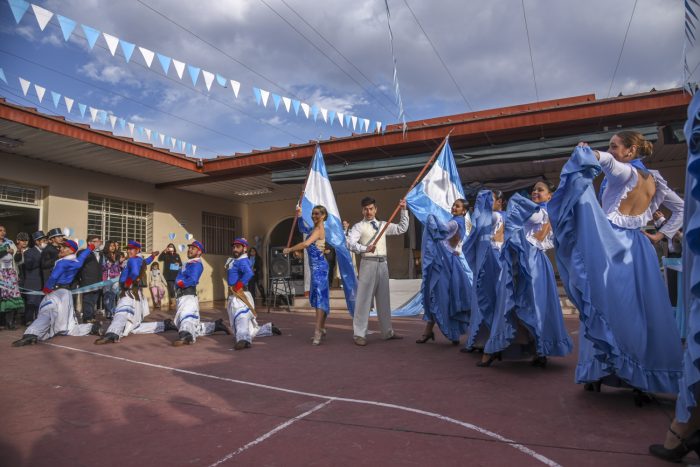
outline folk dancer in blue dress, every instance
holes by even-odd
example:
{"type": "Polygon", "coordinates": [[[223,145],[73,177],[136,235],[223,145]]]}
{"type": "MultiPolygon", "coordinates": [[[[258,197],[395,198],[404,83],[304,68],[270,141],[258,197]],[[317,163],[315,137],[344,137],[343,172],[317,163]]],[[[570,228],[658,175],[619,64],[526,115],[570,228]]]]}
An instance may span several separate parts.
{"type": "Polygon", "coordinates": [[[681,225],[683,217],[683,201],[669,188],[659,172],[647,169],[639,158],[652,154],[652,144],[637,132],[622,131],[611,137],[608,152],[594,151],[581,142],[562,170],[560,186],[548,205],[555,234],[559,272],[568,295],[580,312],[579,359],[575,378],[577,383],[584,383],[587,390],[600,391],[601,384],[634,388],[635,402],[641,404],[646,392],[677,393],[682,370],[681,340],[653,246],[641,230],[652,218],[652,214],[663,204],[672,212],[671,217],[660,230],[660,236],[673,237],[681,225]],[[596,200],[592,185],[594,178],[602,171],[606,176],[601,187],[602,210],[596,200]]]}
{"type": "MultiPolygon", "coordinates": [[[[462,351],[468,353],[476,349],[483,349],[489,337],[495,311],[502,265],[500,257],[500,252],[504,242],[505,219],[502,212],[503,206],[503,195],[501,191],[481,190],[477,196],[473,216],[473,230],[467,240],[465,251],[466,256],[474,276],[470,305],[471,305],[470,327],[466,344],[462,351]]],[[[487,362],[490,356],[486,354],[482,356],[482,361],[487,362]]]]}
{"type": "Polygon", "coordinates": [[[90,324],[78,324],[70,290],[72,283],[86,259],[93,251],[94,245],[90,243],[79,255],[75,254],[79,246],[72,240],[65,240],[60,249],[58,258],[43,289],[45,295],[39,307],[38,316],[26,330],[22,338],[11,344],[16,347],[35,344],[39,340],[43,341],[58,335],[83,336],[91,334],[99,335],[99,327],[98,323],[90,324]]]}
{"type": "Polygon", "coordinates": [[[490,336],[484,351],[492,357],[480,366],[489,366],[494,357],[507,349],[509,355],[521,353],[536,354],[531,365],[545,368],[547,363],[547,356],[564,356],[572,352],[573,343],[565,328],[554,271],[545,251],[554,247],[552,230],[546,208],[554,190],[553,184],[538,181],[533,188],[530,200],[518,194],[510,198],[507,209],[505,243],[501,253],[503,265],[496,311],[490,336]]]}
{"type": "MultiPolygon", "coordinates": [[[[211,334],[217,331],[223,331],[230,336],[231,332],[221,318],[213,322],[200,320],[199,302],[196,289],[203,271],[201,256],[205,253],[205,246],[195,239],[188,247],[187,255],[188,259],[183,268],[178,274],[175,281],[176,285],[176,314],[173,322],[179,333],[179,339],[173,342],[173,346],[191,345],[195,343],[198,336],[211,334]]],[[[148,323],[142,323],[141,327],[148,323]]]]}
{"type": "Polygon", "coordinates": [[[239,350],[250,348],[254,338],[275,335],[281,335],[281,331],[272,323],[267,323],[262,326],[258,324],[252,295],[247,289],[248,284],[253,275],[253,271],[246,252],[249,246],[248,241],[244,238],[236,238],[233,243],[233,258],[227,264],[227,281],[229,288],[229,296],[227,302],[227,312],[231,326],[234,330],[235,342],[234,349],[239,350]]]}
{"type": "Polygon", "coordinates": [[[307,250],[310,266],[311,277],[309,299],[311,306],[315,308],[316,320],[314,336],[312,340],[312,345],[319,345],[326,334],[325,322],[330,309],[329,302],[329,290],[328,275],[329,267],[323,253],[325,246],[325,231],[324,222],[327,218],[327,212],[325,206],[313,206],[311,217],[314,223],[313,229],[308,226],[301,215],[302,211],[299,205],[296,210],[299,231],[307,237],[304,241],[283,250],[284,255],[297,251],[307,250]]]}
{"type": "Polygon", "coordinates": [[[465,217],[468,213],[468,202],[463,199],[456,199],[451,208],[452,219],[444,225],[432,214],[428,216],[422,239],[422,281],[421,290],[423,298],[423,320],[427,322],[423,334],[415,343],[422,344],[431,339],[435,340],[434,327],[437,322],[440,331],[455,345],[459,345],[460,337],[468,331],[470,299],[472,289],[470,271],[463,254],[463,244],[467,237],[467,226],[465,217]]]}

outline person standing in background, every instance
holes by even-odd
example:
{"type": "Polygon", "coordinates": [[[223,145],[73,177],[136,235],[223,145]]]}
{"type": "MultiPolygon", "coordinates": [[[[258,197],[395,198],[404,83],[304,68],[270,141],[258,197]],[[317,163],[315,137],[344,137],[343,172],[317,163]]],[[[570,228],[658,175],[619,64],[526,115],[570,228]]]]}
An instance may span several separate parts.
{"type": "Polygon", "coordinates": [[[46,283],[58,258],[61,247],[65,239],[63,232],[60,228],[54,228],[49,231],[48,236],[49,244],[42,250],[41,259],[42,276],[44,284],[46,283]]]}
{"type": "Polygon", "coordinates": [[[260,257],[257,253],[257,248],[251,247],[248,252],[248,258],[253,272],[253,276],[249,283],[248,287],[254,302],[256,299],[256,292],[260,291],[262,299],[263,305],[265,304],[265,291],[262,282],[262,261],[260,257]]]}
{"type": "MultiPolygon", "coordinates": [[[[100,236],[92,234],[87,236],[87,244],[92,246],[92,254],[87,256],[82,266],[78,275],[79,287],[88,286],[102,281],[102,264],[104,260],[102,252],[102,241],[100,236]]],[[[95,309],[100,290],[89,291],[82,293],[82,318],[84,323],[94,322],[95,316],[95,309]]],[[[82,250],[77,253],[80,254],[82,250]]]]}
{"type": "MultiPolygon", "coordinates": [[[[29,290],[36,291],[41,291],[43,287],[41,264],[41,253],[47,244],[47,238],[42,230],[33,233],[34,246],[24,252],[24,287],[29,290]]],[[[23,319],[23,324],[28,326],[37,318],[39,306],[43,298],[41,295],[27,294],[25,300],[25,311],[23,319]]]]}
{"type": "Polygon", "coordinates": [[[4,226],[0,225],[0,279],[3,283],[5,287],[0,288],[0,313],[4,316],[7,329],[15,330],[14,317],[16,312],[23,309],[24,304],[20,294],[17,273],[15,269],[14,258],[17,248],[14,243],[6,237],[6,230],[4,226]]]}
{"type": "Polygon", "coordinates": [[[169,305],[169,309],[175,309],[176,303],[176,279],[182,267],[182,261],[179,254],[177,252],[174,244],[170,243],[157,259],[163,262],[163,275],[166,281],[168,287],[169,305]]]}

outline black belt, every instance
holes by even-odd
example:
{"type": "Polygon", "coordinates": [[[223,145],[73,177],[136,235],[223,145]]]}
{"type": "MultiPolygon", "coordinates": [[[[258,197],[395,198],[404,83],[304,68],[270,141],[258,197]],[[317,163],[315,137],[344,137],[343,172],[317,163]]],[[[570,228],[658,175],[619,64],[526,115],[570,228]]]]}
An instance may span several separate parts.
{"type": "Polygon", "coordinates": [[[192,286],[190,287],[183,288],[179,288],[176,290],[176,294],[178,297],[188,295],[195,296],[197,295],[196,291],[196,287],[192,286]]]}

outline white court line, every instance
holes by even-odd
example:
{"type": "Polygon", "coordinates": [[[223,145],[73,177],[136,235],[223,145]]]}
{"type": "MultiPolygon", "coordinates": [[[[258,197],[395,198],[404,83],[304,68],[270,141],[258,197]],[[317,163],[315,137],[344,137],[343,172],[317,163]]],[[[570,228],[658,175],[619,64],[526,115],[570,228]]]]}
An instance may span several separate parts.
{"type": "Polygon", "coordinates": [[[243,446],[237,450],[229,454],[218,461],[210,465],[209,467],[214,467],[225,462],[235,456],[270,437],[276,433],[286,428],[301,419],[324,407],[332,402],[332,400],[328,400],[322,403],[276,427],[272,430],[259,437],[243,446]]]}
{"type": "Polygon", "coordinates": [[[446,422],[455,424],[474,431],[507,444],[523,453],[532,457],[550,467],[561,467],[558,463],[512,440],[478,426],[436,413],[399,405],[375,401],[329,396],[251,382],[170,367],[163,365],[139,361],[61,345],[46,342],[45,345],[66,349],[97,356],[160,369],[169,370],[174,372],[197,376],[244,385],[281,392],[328,400],[376,406],[400,410],[439,419],[446,422]]]}

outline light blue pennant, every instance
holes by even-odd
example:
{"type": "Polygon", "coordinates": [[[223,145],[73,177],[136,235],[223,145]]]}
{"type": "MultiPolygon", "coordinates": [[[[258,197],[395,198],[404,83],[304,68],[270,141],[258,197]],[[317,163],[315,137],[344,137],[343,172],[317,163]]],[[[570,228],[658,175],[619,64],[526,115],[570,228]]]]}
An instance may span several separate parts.
{"type": "Polygon", "coordinates": [[[193,84],[193,86],[196,86],[197,80],[201,69],[197,67],[190,65],[188,65],[188,71],[192,80],[193,84]]]}
{"type": "Polygon", "coordinates": [[[281,101],[281,97],[279,95],[272,93],[272,96],[275,107],[276,112],[277,111],[279,107],[281,101]]]}
{"type": "Polygon", "coordinates": [[[167,56],[166,56],[159,53],[156,54],[164,72],[164,74],[168,74],[169,67],[171,62],[171,58],[167,56]]]}
{"type": "Polygon", "coordinates": [[[102,125],[106,125],[107,120],[108,116],[106,111],[102,110],[101,109],[98,113],[98,117],[100,122],[102,125]]]}
{"type": "Polygon", "coordinates": [[[135,44],[120,39],[120,44],[122,51],[123,52],[127,63],[128,63],[133,53],[135,46],[135,44]]]}
{"type": "Polygon", "coordinates": [[[29,3],[23,0],[8,0],[9,5],[11,9],[17,24],[19,23],[29,7],[29,3]]]}
{"type": "Polygon", "coordinates": [[[58,20],[63,36],[65,41],[68,41],[77,24],[74,20],[57,14],[56,16],[58,20]]]}
{"type": "Polygon", "coordinates": [[[118,120],[120,128],[123,130],[125,129],[126,125],[126,120],[123,118],[119,118],[118,120]]]}
{"type": "Polygon", "coordinates": [[[216,80],[219,85],[225,88],[226,86],[227,88],[227,79],[221,75],[217,73],[216,76],[216,80]]]}
{"type": "Polygon", "coordinates": [[[298,116],[299,111],[301,102],[298,100],[293,100],[292,102],[294,110],[295,110],[295,114],[298,116]]]}
{"type": "Polygon", "coordinates": [[[313,105],[313,107],[311,109],[314,121],[317,121],[318,114],[319,112],[319,108],[315,105],[313,105]]]}
{"type": "Polygon", "coordinates": [[[346,115],[345,118],[345,126],[346,128],[350,128],[351,124],[351,117],[350,115],[346,115]]]}
{"type": "Polygon", "coordinates": [[[262,100],[261,93],[261,92],[259,88],[253,87],[253,91],[255,96],[256,102],[259,106],[261,103],[261,98],[262,100]]]}
{"type": "Polygon", "coordinates": [[[87,107],[85,104],[79,103],[78,104],[79,109],[81,116],[81,118],[84,118],[87,107]]]}
{"type": "Polygon", "coordinates": [[[62,95],[54,91],[51,91],[52,98],[55,108],[58,108],[58,106],[61,96],[62,95]]]}
{"type": "Polygon", "coordinates": [[[335,120],[336,112],[334,111],[329,111],[328,114],[330,125],[332,126],[333,124],[334,118],[335,120]]]}
{"type": "Polygon", "coordinates": [[[6,84],[8,84],[6,77],[2,68],[0,68],[0,80],[1,80],[6,84]]]}
{"type": "Polygon", "coordinates": [[[89,45],[90,49],[94,49],[93,48],[100,34],[100,31],[85,25],[81,24],[83,30],[89,45]]]}

